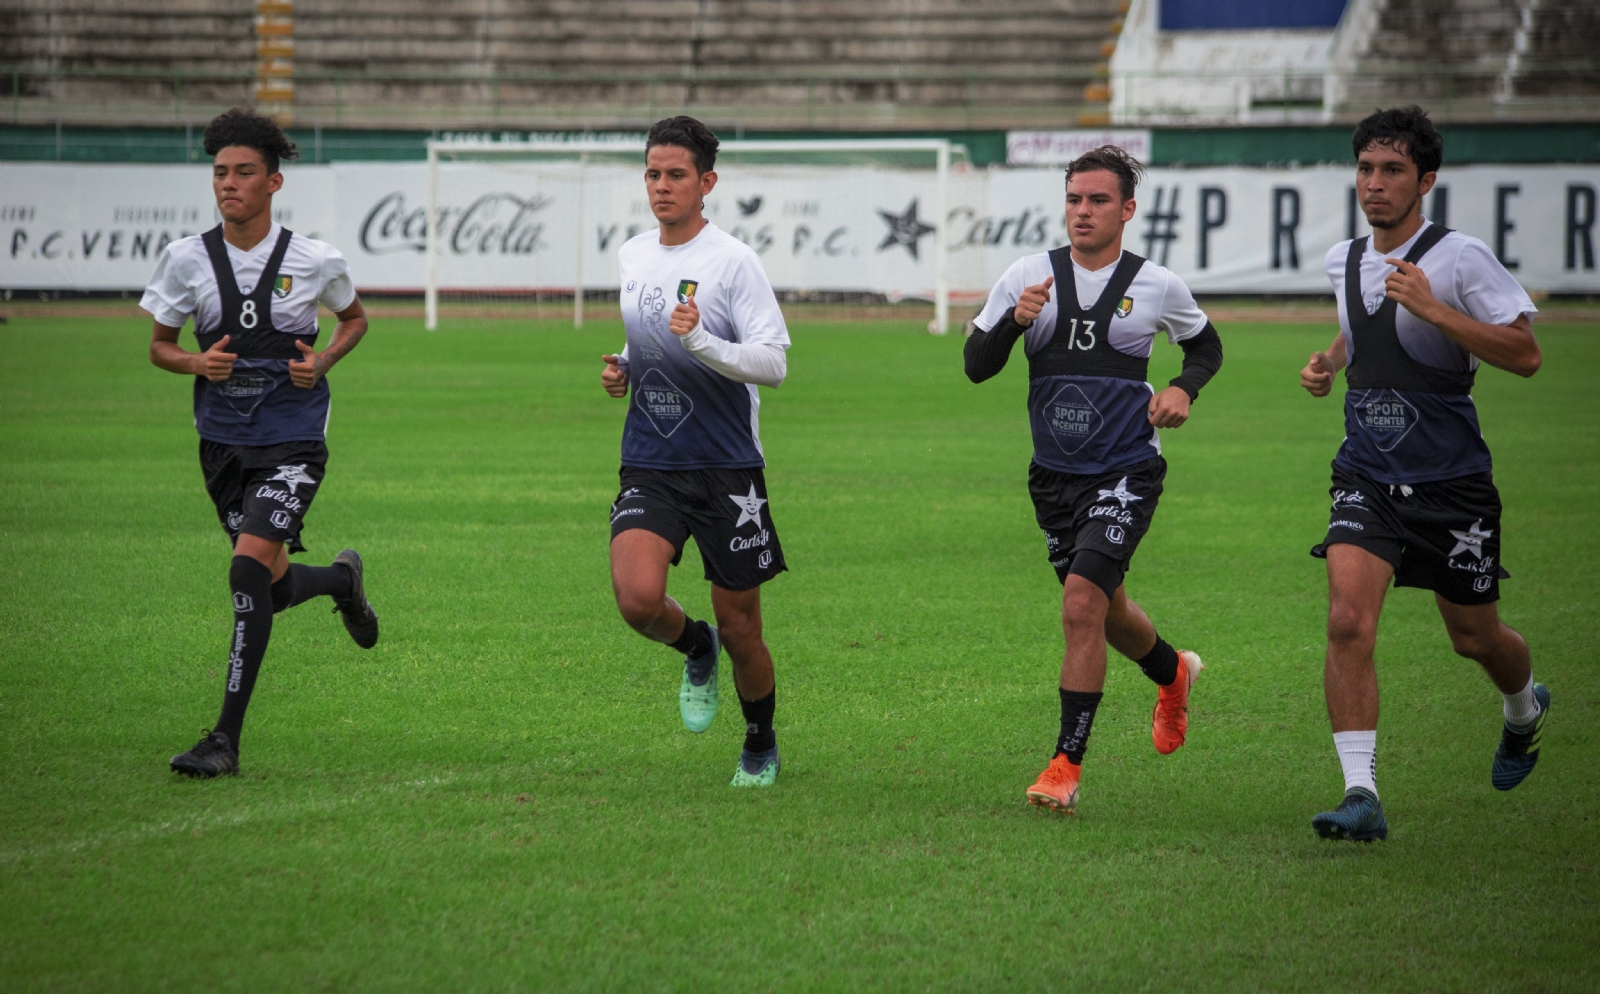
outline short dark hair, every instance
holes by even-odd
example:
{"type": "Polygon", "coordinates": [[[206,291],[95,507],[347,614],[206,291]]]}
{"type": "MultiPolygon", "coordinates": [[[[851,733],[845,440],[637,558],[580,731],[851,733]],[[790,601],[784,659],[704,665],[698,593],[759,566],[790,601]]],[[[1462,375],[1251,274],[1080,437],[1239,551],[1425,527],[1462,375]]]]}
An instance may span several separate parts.
{"type": "Polygon", "coordinates": [[[1374,145],[1385,147],[1407,156],[1417,165],[1419,177],[1438,170],[1442,164],[1443,140],[1424,110],[1415,105],[1378,111],[1364,119],[1356,126],[1352,138],[1353,152],[1358,159],[1362,152],[1374,145]]]}
{"type": "Polygon", "coordinates": [[[698,171],[702,174],[713,170],[720,142],[715,134],[699,120],[688,116],[675,116],[658,121],[652,126],[647,135],[646,149],[647,157],[649,149],[658,146],[675,146],[684,148],[691,152],[698,171]]]}
{"type": "Polygon", "coordinates": [[[1136,187],[1144,173],[1144,166],[1134,157],[1119,146],[1105,145],[1087,152],[1069,163],[1066,168],[1066,181],[1069,185],[1072,175],[1095,171],[1109,171],[1118,178],[1121,198],[1125,201],[1133,198],[1136,187]]]}
{"type": "Polygon", "coordinates": [[[279,172],[280,160],[292,160],[299,157],[298,147],[283,132],[278,123],[271,118],[241,107],[235,107],[214,118],[204,131],[204,148],[207,155],[214,156],[224,148],[235,146],[252,148],[261,154],[269,174],[279,172]]]}

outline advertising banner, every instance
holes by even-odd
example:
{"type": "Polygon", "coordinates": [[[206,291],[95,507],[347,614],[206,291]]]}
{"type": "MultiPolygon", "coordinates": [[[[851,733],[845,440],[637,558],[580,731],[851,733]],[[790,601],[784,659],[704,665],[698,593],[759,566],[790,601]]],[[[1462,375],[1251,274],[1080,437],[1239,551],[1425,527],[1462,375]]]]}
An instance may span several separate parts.
{"type": "MultiPolygon", "coordinates": [[[[952,172],[945,216],[940,218],[934,173],[885,167],[727,166],[707,203],[707,216],[760,253],[774,286],[782,290],[879,292],[894,298],[930,295],[937,281],[937,253],[946,248],[948,285],[960,295],[981,295],[1016,258],[1065,244],[1063,176],[1058,168],[1023,168],[952,172]]],[[[1329,293],[1323,259],[1331,245],[1368,231],[1355,200],[1353,167],[1152,169],[1137,192],[1138,207],[1123,246],[1175,271],[1198,293],[1329,293]]],[[[440,167],[440,286],[452,290],[561,289],[617,286],[616,250],[627,238],[654,228],[640,170],[629,166],[489,160],[440,167]]],[[[207,166],[0,164],[0,290],[138,290],[144,286],[165,243],[217,224],[207,166]]],[[[1593,166],[1447,167],[1423,206],[1428,217],[1482,239],[1529,290],[1600,293],[1597,250],[1600,168],[1593,166]]],[[[427,170],[421,162],[287,166],[275,217],[293,230],[329,241],[345,254],[361,289],[420,291],[425,281],[427,170]]]]}

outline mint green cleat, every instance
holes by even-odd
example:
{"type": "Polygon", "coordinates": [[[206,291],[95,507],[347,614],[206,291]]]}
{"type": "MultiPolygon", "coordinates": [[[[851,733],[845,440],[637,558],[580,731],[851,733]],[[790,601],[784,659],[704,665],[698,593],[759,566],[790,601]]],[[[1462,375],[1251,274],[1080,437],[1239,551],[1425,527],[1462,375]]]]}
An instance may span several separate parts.
{"type": "Polygon", "coordinates": [[[760,753],[742,752],[736,773],[730,783],[731,787],[770,787],[774,785],[781,765],[777,748],[760,753]]]}
{"type": "Polygon", "coordinates": [[[685,727],[691,732],[702,733],[710,727],[718,710],[718,661],[720,650],[720,637],[716,627],[708,625],[712,640],[712,649],[708,654],[694,659],[685,658],[684,674],[680,689],[680,714],[685,727]]]}

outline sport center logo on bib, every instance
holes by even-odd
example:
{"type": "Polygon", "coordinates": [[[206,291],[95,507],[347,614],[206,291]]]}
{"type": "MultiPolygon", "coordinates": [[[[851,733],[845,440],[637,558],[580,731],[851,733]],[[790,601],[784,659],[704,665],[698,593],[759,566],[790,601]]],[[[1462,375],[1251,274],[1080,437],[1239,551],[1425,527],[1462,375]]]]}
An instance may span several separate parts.
{"type": "Polygon", "coordinates": [[[659,369],[651,368],[634,388],[635,404],[642,411],[655,429],[664,437],[669,437],[693,414],[693,405],[687,394],[680,389],[659,369]]]}
{"type": "Polygon", "coordinates": [[[1412,405],[1395,391],[1386,390],[1370,391],[1354,402],[1359,423],[1372,436],[1379,451],[1386,452],[1392,451],[1417,423],[1419,413],[1412,405]]]}
{"type": "Polygon", "coordinates": [[[688,304],[694,297],[698,286],[698,282],[693,280],[684,280],[679,282],[677,293],[677,298],[681,304],[688,304]]]}
{"type": "Polygon", "coordinates": [[[1058,445],[1066,454],[1075,454],[1103,428],[1104,419],[1080,388],[1072,384],[1067,384],[1045,406],[1044,415],[1047,426],[1058,445]]]}
{"type": "Polygon", "coordinates": [[[236,364],[234,373],[228,380],[213,386],[234,413],[242,417],[250,417],[276,383],[274,378],[266,373],[240,368],[240,364],[236,364]]]}

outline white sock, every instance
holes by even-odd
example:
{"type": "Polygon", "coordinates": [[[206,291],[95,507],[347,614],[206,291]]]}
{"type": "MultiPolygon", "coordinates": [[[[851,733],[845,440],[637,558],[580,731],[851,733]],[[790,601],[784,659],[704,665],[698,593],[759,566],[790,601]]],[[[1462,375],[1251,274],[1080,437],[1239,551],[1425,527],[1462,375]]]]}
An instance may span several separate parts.
{"type": "Polygon", "coordinates": [[[1356,787],[1362,787],[1377,796],[1375,780],[1375,760],[1376,730],[1340,732],[1332,734],[1344,774],[1346,792],[1356,787]]]}
{"type": "Polygon", "coordinates": [[[1539,709],[1533,693],[1534,682],[1531,673],[1527,685],[1517,694],[1503,694],[1504,702],[1504,715],[1507,722],[1517,726],[1525,726],[1532,723],[1538,717],[1539,709]]]}

